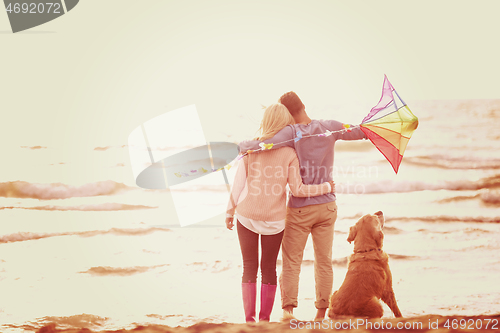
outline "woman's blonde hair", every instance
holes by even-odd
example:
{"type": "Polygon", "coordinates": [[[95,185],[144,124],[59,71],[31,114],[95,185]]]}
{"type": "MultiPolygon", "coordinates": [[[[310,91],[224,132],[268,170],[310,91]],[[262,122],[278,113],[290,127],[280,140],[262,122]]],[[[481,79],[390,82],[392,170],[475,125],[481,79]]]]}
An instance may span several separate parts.
{"type": "Polygon", "coordinates": [[[271,105],[267,107],[264,113],[259,130],[261,136],[254,139],[262,141],[272,137],[282,129],[288,125],[295,123],[294,119],[291,115],[286,107],[283,104],[277,103],[271,105]]]}

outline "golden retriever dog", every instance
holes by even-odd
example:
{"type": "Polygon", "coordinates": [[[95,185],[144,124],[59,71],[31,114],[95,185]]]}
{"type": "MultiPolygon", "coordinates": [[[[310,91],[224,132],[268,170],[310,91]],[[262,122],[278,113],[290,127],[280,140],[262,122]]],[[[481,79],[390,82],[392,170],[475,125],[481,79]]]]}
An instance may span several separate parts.
{"type": "Polygon", "coordinates": [[[389,256],[382,250],[384,236],[382,229],[385,221],[383,214],[380,210],[373,215],[369,214],[363,216],[350,230],[347,240],[350,244],[354,240],[354,253],[349,257],[348,270],[344,281],[339,289],[331,296],[329,305],[328,316],[333,319],[343,315],[373,318],[382,318],[383,310],[379,298],[387,304],[396,317],[402,317],[396,301],[392,285],[392,275],[388,263],[389,256]]]}

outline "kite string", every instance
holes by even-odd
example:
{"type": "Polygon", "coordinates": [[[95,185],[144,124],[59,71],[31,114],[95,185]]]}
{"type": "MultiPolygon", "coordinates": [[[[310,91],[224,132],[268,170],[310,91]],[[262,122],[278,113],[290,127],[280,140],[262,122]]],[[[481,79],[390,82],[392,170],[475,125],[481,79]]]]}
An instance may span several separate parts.
{"type": "MultiPolygon", "coordinates": [[[[341,130],[334,131],[330,131],[328,130],[324,133],[308,135],[309,136],[303,136],[299,135],[295,138],[276,143],[266,144],[262,143],[260,144],[261,148],[256,150],[249,150],[245,153],[239,156],[238,160],[242,159],[245,156],[251,153],[262,151],[270,149],[275,145],[278,145],[292,141],[296,141],[296,142],[303,138],[315,137],[317,136],[326,137],[336,133],[346,132],[350,132],[353,128],[358,128],[361,126],[359,125],[351,126],[347,124],[342,124],[345,128],[341,130]]],[[[296,132],[300,134],[300,131],[296,132]]]]}
{"type": "MultiPolygon", "coordinates": [[[[357,125],[352,126],[347,124],[343,124],[343,130],[331,131],[327,130],[325,133],[315,134],[310,135],[306,136],[302,136],[301,132],[297,130],[297,135],[295,138],[276,143],[264,144],[262,141],[260,144],[261,149],[253,150],[249,150],[244,154],[240,155],[237,159],[234,160],[224,167],[216,169],[212,167],[211,171],[214,172],[219,171],[224,169],[224,168],[228,170],[232,167],[241,159],[248,154],[260,151],[268,150],[272,148],[277,145],[292,141],[298,141],[304,138],[313,137],[327,137],[333,134],[337,133],[350,132],[352,129],[361,127],[357,125]]],[[[206,173],[210,170],[203,169],[205,168],[201,168],[197,170],[191,170],[191,174],[184,172],[179,172],[173,173],[177,177],[187,177],[194,176],[200,173],[206,173]]]]}

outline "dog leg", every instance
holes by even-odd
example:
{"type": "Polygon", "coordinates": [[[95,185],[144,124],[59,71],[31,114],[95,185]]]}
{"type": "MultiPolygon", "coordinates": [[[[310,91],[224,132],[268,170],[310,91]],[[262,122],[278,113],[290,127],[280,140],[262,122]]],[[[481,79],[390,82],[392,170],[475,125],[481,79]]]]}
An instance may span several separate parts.
{"type": "Polygon", "coordinates": [[[330,308],[329,307],[327,314],[330,319],[335,319],[335,315],[334,311],[330,308]]]}
{"type": "Polygon", "coordinates": [[[383,294],[381,299],[387,304],[392,311],[396,318],[402,317],[402,315],[400,311],[396,301],[394,292],[391,286],[390,288],[386,289],[383,294]]]}
{"type": "Polygon", "coordinates": [[[400,311],[396,301],[395,296],[392,285],[392,274],[388,266],[387,265],[386,272],[385,270],[386,274],[387,277],[385,289],[382,295],[381,300],[387,304],[392,311],[396,318],[402,317],[402,315],[400,311]]]}
{"type": "Polygon", "coordinates": [[[283,310],[283,315],[280,320],[282,322],[289,322],[294,319],[298,319],[293,315],[293,313],[284,309],[283,310]]]}
{"type": "Polygon", "coordinates": [[[335,319],[336,315],[334,311],[335,299],[336,295],[338,292],[338,290],[337,289],[330,297],[329,303],[329,307],[327,313],[327,314],[330,319],[335,319]]]}

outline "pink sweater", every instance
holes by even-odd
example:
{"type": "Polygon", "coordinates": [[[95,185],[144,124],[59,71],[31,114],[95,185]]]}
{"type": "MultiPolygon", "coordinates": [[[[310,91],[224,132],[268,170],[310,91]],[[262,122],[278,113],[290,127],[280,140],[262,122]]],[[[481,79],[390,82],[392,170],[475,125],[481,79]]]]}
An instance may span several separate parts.
{"type": "Polygon", "coordinates": [[[307,197],[321,195],[331,192],[328,182],[317,185],[304,185],[301,178],[299,162],[294,149],[289,147],[277,148],[258,154],[250,154],[244,157],[239,163],[228,206],[227,213],[233,215],[236,209],[240,215],[252,219],[264,221],[276,221],[283,220],[286,215],[286,186],[288,182],[292,194],[297,197],[307,197]]]}

